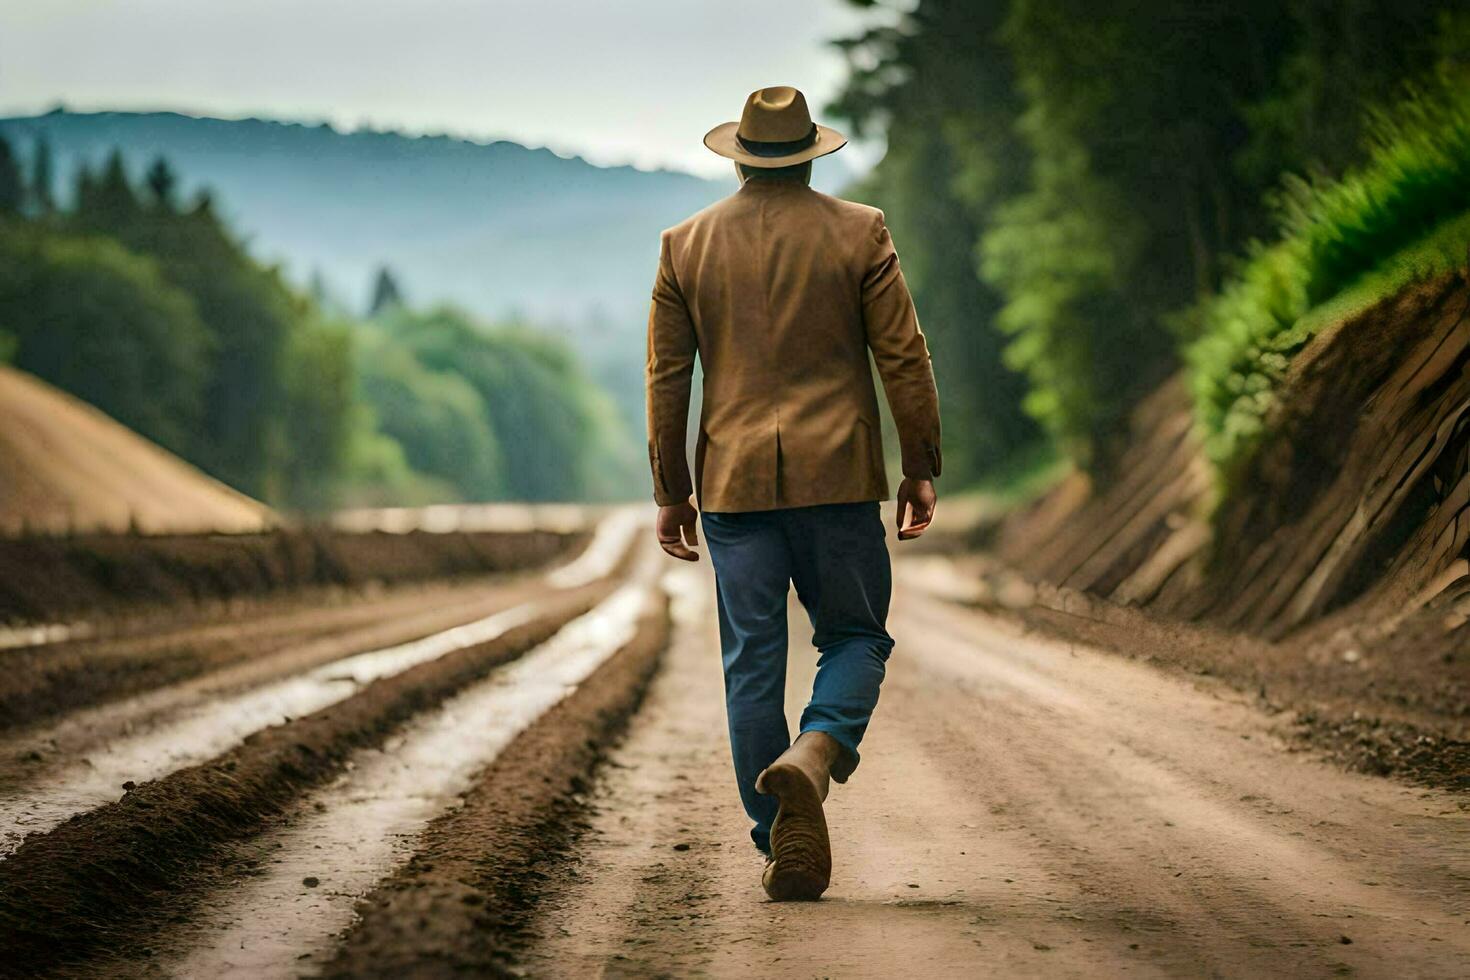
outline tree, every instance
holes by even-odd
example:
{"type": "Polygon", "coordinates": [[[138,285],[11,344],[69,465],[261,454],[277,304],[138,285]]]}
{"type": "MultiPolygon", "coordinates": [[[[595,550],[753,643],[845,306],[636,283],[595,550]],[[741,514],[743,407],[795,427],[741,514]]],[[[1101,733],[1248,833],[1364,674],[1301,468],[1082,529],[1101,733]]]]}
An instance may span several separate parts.
{"type": "Polygon", "coordinates": [[[79,163],[74,173],[73,182],[74,187],[73,196],[74,205],[72,214],[74,221],[76,215],[96,213],[97,179],[90,167],[84,161],[79,163]]]}
{"type": "Polygon", "coordinates": [[[177,183],[176,176],[164,157],[160,156],[151,165],[145,176],[145,181],[156,206],[170,210],[175,210],[174,197],[177,183]]]}
{"type": "Polygon", "coordinates": [[[1025,184],[1026,154],[1013,130],[1019,110],[1009,55],[996,36],[1004,13],[1004,5],[927,0],[895,27],[882,25],[838,44],[849,57],[849,83],[832,108],[863,135],[886,130],[888,150],[880,165],[848,195],[884,207],[931,348],[946,429],[946,477],[962,483],[974,481],[1040,436],[1036,424],[1021,410],[1026,381],[1002,362],[1006,338],[995,320],[1005,297],[977,275],[974,246],[999,204],[1025,184]]]}
{"type": "Polygon", "coordinates": [[[25,202],[25,189],[20,167],[8,141],[0,136],[0,217],[14,217],[20,214],[25,202]]]}
{"type": "Polygon", "coordinates": [[[131,250],[155,259],[163,278],[190,297],[213,340],[202,424],[195,429],[195,444],[186,456],[216,477],[252,495],[278,500],[284,480],[283,465],[290,451],[283,433],[284,378],[283,357],[292,332],[306,313],[307,305],[291,294],[276,270],[260,267],[216,216],[208,192],[201,193],[192,208],[183,214],[167,208],[141,208],[129,183],[120,153],[113,152],[101,178],[79,177],[79,205],[67,220],[74,230],[111,236],[131,250]]]}
{"type": "Polygon", "coordinates": [[[281,498],[309,511],[320,511],[335,503],[339,484],[345,473],[358,428],[372,424],[359,401],[353,359],[353,340],[349,326],[306,317],[292,330],[284,362],[283,430],[288,436],[288,451],[282,466],[281,498]]]}
{"type": "Polygon", "coordinates": [[[372,294],[367,313],[370,319],[404,306],[403,297],[395,277],[387,267],[383,266],[379,268],[375,277],[372,294]]]}
{"type": "Polygon", "coordinates": [[[392,332],[365,330],[358,359],[358,385],[382,432],[401,446],[405,460],[417,472],[437,478],[449,487],[454,499],[474,501],[503,499],[509,495],[504,457],[483,398],[464,378],[452,371],[435,371],[422,364],[413,349],[392,332]]]}
{"type": "Polygon", "coordinates": [[[61,235],[37,229],[25,229],[0,237],[0,330],[14,335],[14,364],[90,402],[125,424],[174,451],[187,455],[202,421],[202,399],[211,340],[189,297],[166,282],[157,265],[104,238],[61,235]]]}
{"type": "Polygon", "coordinates": [[[308,283],[307,292],[312,301],[320,308],[329,304],[330,300],[329,291],[324,277],[319,267],[313,267],[308,283]]]}
{"type": "MultiPolygon", "coordinates": [[[[586,377],[572,352],[560,343],[519,326],[484,327],[453,310],[441,309],[427,315],[400,311],[378,321],[388,340],[402,349],[446,391],[462,382],[480,401],[499,453],[497,476],[504,498],[533,501],[586,499],[594,493],[623,494],[633,485],[631,474],[640,457],[599,389],[586,377]]],[[[381,399],[365,386],[388,432],[398,438],[413,460],[413,437],[392,425],[381,399]]],[[[460,453],[458,466],[467,466],[475,457],[460,453]]]]}
{"type": "MultiPolygon", "coordinates": [[[[1132,405],[1178,364],[1177,347],[1194,304],[1218,287],[1231,258],[1270,227],[1266,202],[1285,172],[1335,171],[1361,158],[1363,121],[1374,104],[1466,49],[1467,20],[1436,0],[1246,0],[1228,4],[1193,4],[1167,0],[920,0],[912,7],[894,2],[897,20],[844,44],[854,56],[839,110],[888,130],[889,150],[869,185],[876,202],[927,215],[907,236],[928,239],[928,246],[899,245],[920,261],[914,275],[921,317],[939,294],[950,296],[945,315],[955,317],[961,282],[988,330],[992,321],[1010,336],[1004,361],[1027,377],[1026,408],[1077,460],[1106,471],[1132,405]],[[945,262],[967,223],[981,283],[978,289],[945,262]]],[[[960,348],[931,317],[937,370],[960,348]]],[[[990,345],[981,344],[961,375],[976,385],[990,345]]],[[[983,403],[962,407],[967,422],[983,403]]]]}
{"type": "Polygon", "coordinates": [[[128,176],[121,151],[115,148],[110,154],[96,183],[93,198],[88,204],[96,213],[92,218],[99,223],[116,226],[132,221],[138,210],[138,202],[128,176]]]}
{"type": "Polygon", "coordinates": [[[54,184],[54,167],[52,150],[48,138],[43,134],[37,138],[32,156],[32,175],[30,183],[30,190],[35,209],[40,215],[49,215],[55,211],[54,184]]]}

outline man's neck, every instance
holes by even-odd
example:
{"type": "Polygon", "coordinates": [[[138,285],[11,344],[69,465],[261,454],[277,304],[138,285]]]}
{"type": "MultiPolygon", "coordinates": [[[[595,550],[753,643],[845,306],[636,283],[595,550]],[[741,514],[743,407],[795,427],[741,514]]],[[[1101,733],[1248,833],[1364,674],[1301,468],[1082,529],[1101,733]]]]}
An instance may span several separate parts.
{"type": "Polygon", "coordinates": [[[736,169],[742,184],[787,185],[799,185],[806,186],[810,184],[812,169],[810,162],[803,165],[769,170],[737,164],[736,169]]]}

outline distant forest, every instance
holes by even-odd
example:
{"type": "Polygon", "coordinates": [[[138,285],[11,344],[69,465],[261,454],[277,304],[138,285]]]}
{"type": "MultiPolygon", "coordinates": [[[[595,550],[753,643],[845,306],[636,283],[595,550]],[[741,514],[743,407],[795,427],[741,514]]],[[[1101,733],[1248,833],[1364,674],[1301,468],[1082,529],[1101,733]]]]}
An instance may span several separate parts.
{"type": "MultiPolygon", "coordinates": [[[[216,213],[257,259],[279,265],[288,283],[359,309],[371,280],[384,263],[391,264],[406,302],[426,307],[447,303],[490,322],[522,320],[571,343],[588,374],[612,394],[630,431],[642,428],[642,365],[648,297],[662,230],[731,191],[734,179],[707,180],[683,173],[603,166],[502,140],[481,143],[457,138],[264,119],[224,119],[167,112],[73,112],[60,107],[38,115],[0,118],[0,134],[22,153],[44,139],[53,153],[64,190],[78,165],[101,170],[113,149],[120,149],[136,182],[147,162],[162,156],[176,169],[183,199],[207,188],[215,195],[216,213]]],[[[840,156],[822,168],[819,178],[842,180],[840,156]]]]}
{"type": "MultiPolygon", "coordinates": [[[[1422,277],[1446,265],[1398,255],[1470,210],[1470,10],[1444,0],[1246,0],[1229,3],[1135,0],[852,0],[858,7],[888,9],[865,34],[837,42],[850,59],[849,80],[832,109],[862,135],[887,135],[888,154],[852,195],[885,208],[933,351],[944,412],[947,478],[966,483],[1032,458],[1039,439],[1100,476],[1110,472],[1130,410],[1166,377],[1186,369],[1223,483],[1250,446],[1286,363],[1305,338],[1294,326],[1307,310],[1388,262],[1422,277]]],[[[1457,241],[1436,243],[1434,255],[1464,254],[1464,221],[1457,241]]]]}
{"type": "Polygon", "coordinates": [[[613,499],[638,494],[642,468],[625,424],[567,347],[519,323],[485,324],[453,309],[411,310],[387,270],[379,275],[370,309],[357,314],[291,288],[277,270],[258,263],[221,219],[208,191],[181,200],[178,177],[165,159],[155,159],[135,184],[119,151],[99,169],[81,166],[66,202],[57,201],[53,154],[43,138],[23,152],[0,138],[0,357],[73,393],[225,482],[273,504],[312,512],[346,504],[512,499],[531,500],[613,499]]]}

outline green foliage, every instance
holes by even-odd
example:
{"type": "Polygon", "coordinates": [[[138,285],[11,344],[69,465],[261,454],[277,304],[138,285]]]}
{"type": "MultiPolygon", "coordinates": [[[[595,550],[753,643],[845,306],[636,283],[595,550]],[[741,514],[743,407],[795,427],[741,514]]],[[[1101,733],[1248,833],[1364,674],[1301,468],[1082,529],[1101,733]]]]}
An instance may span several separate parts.
{"type": "Polygon", "coordinates": [[[1097,441],[1119,431],[1126,408],[1157,378],[1161,336],[1126,287],[1142,254],[1140,223],[1108,185],[1069,163],[1065,154],[1060,161],[1048,157],[1038,163],[1036,190],[1006,203],[982,240],[981,274],[1009,298],[997,317],[998,326],[1016,338],[1006,350],[1007,364],[1027,375],[1031,385],[1023,406],[1075,460],[1087,461],[1097,441]]]}
{"type": "Polygon", "coordinates": [[[326,322],[309,314],[292,331],[284,358],[283,400],[281,433],[285,444],[278,449],[282,462],[281,498],[304,510],[321,511],[335,503],[339,479],[351,464],[351,451],[361,429],[372,427],[372,420],[358,400],[353,355],[353,339],[350,325],[326,322]]]}
{"type": "MultiPolygon", "coordinates": [[[[441,309],[425,315],[399,310],[378,322],[389,342],[410,353],[421,369],[432,374],[434,386],[451,391],[446,379],[457,378],[481,401],[499,456],[474,456],[468,447],[453,444],[433,451],[446,462],[429,471],[453,480],[470,499],[483,499],[484,493],[522,500],[572,500],[626,495],[632,483],[633,445],[605,396],[586,378],[570,351],[558,342],[516,326],[483,329],[457,310],[441,309]],[[461,474],[472,473],[485,461],[499,471],[482,482],[462,482],[461,474]]],[[[392,403],[379,403],[374,396],[383,392],[366,376],[364,390],[390,432],[392,403]]],[[[457,411],[469,411],[470,402],[456,394],[457,411]]],[[[409,377],[406,367],[398,367],[399,378],[409,377]]],[[[438,432],[441,443],[448,433],[438,432]]]]}
{"type": "MultiPolygon", "coordinates": [[[[1336,173],[1361,159],[1364,110],[1468,50],[1470,18],[1435,0],[1247,0],[1229,4],[1182,3],[1177,0],[998,0],[981,4],[950,0],[892,1],[886,23],[840,45],[852,55],[848,87],[835,108],[866,126],[887,129],[889,152],[866,187],[897,221],[904,209],[922,215],[900,248],[927,237],[935,254],[920,256],[921,315],[937,296],[968,295],[977,327],[964,332],[1008,335],[1004,363],[1025,375],[1025,408],[1072,458],[1098,471],[1108,469],[1132,405],[1176,366],[1186,311],[1219,287],[1232,256],[1272,226],[1266,197],[1285,173],[1336,173]],[[974,258],[967,270],[935,258],[940,250],[974,258]]],[[[1352,267],[1363,257],[1397,247],[1392,237],[1353,236],[1313,252],[1318,261],[1352,267]]],[[[941,379],[950,439],[968,442],[977,415],[995,405],[983,394],[957,404],[941,379]]],[[[947,388],[991,381],[983,357],[952,372],[947,388]]],[[[930,318],[937,368],[957,350],[947,325],[930,318]]],[[[957,303],[937,304],[940,318],[964,322],[957,303]]],[[[1011,387],[994,396],[1012,410],[1022,396],[1011,387]]],[[[1313,280],[1330,281],[1337,275],[1325,267],[1313,280]]],[[[975,455],[993,465],[994,452],[975,455]]]]}
{"type": "Polygon", "coordinates": [[[13,337],[13,363],[88,401],[129,426],[174,451],[187,453],[200,423],[211,339],[188,296],[167,283],[155,262],[128,252],[113,240],[62,235],[21,227],[0,231],[0,330],[13,337]]]}
{"type": "Polygon", "coordinates": [[[33,152],[31,179],[29,188],[36,211],[42,215],[48,215],[55,210],[54,187],[54,166],[50,142],[44,136],[37,139],[33,152]]]}
{"type": "Polygon", "coordinates": [[[1233,245],[1234,226],[1261,191],[1238,181],[1224,165],[1242,145],[1236,106],[1261,94],[1264,80],[1239,70],[1239,53],[1280,26],[1279,4],[1257,0],[1229,5],[1013,0],[1003,33],[1017,65],[1015,83],[1027,103],[1016,128],[1033,155],[1029,187],[1009,202],[983,237],[981,274],[1008,298],[999,324],[1016,337],[1007,356],[1032,382],[1026,406],[1076,460],[1106,467],[1133,403],[1161,380],[1174,364],[1174,338],[1164,326],[1167,315],[1213,286],[1220,257],[1233,245]]]}
{"type": "Polygon", "coordinates": [[[1196,310],[1193,319],[1200,336],[1189,349],[1193,392],[1209,455],[1217,465],[1227,490],[1259,441],[1278,388],[1294,356],[1321,328],[1350,310],[1402,289],[1407,284],[1462,265],[1470,243],[1470,94],[1458,86],[1449,85],[1410,97],[1392,113],[1376,114],[1368,163],[1339,180],[1288,179],[1278,204],[1279,238],[1269,246],[1257,246],[1228,285],[1196,310]]]}
{"type": "Polygon", "coordinates": [[[0,136],[0,219],[19,214],[25,202],[25,188],[19,164],[8,141],[0,136]]]}
{"type": "Polygon", "coordinates": [[[187,456],[212,474],[246,492],[281,502],[289,444],[283,435],[284,359],[293,332],[306,317],[306,306],[292,295],[276,271],[258,265],[220,222],[206,198],[182,213],[170,205],[171,190],[155,163],[153,202],[141,203],[130,185],[121,156],[114,152],[101,176],[80,178],[78,207],[67,218],[68,225],[84,232],[110,235],[132,250],[153,258],[167,281],[191,297],[214,342],[205,399],[205,416],[187,456]]]}
{"type": "Polygon", "coordinates": [[[433,370],[425,366],[410,347],[377,327],[364,328],[358,366],[360,392],[377,419],[381,431],[401,445],[405,461],[415,471],[434,477],[453,489],[452,498],[471,500],[502,500],[509,494],[503,459],[484,400],[472,385],[457,373],[433,370]]]}
{"type": "Polygon", "coordinates": [[[993,38],[999,23],[996,6],[947,1],[921,4],[908,31],[881,26],[840,44],[850,60],[849,85],[833,108],[862,132],[886,127],[890,148],[873,174],[846,194],[884,208],[931,350],[945,424],[946,479],[961,484],[973,482],[1040,435],[1020,406],[1025,380],[1003,364],[1004,337],[994,322],[1004,298],[974,274],[974,246],[998,203],[1021,186],[1025,170],[1024,151],[1010,134],[1017,108],[1009,91],[1009,55],[993,38]],[[971,94],[965,101],[955,98],[960,90],[971,94]]]}
{"type": "Polygon", "coordinates": [[[563,345],[516,326],[485,330],[451,310],[419,316],[404,310],[397,286],[385,269],[376,289],[385,317],[366,325],[326,317],[320,303],[297,295],[273,268],[260,266],[217,217],[207,193],[181,207],[174,171],[161,157],[148,168],[141,193],[131,182],[122,154],[112,153],[101,171],[78,170],[75,208],[58,215],[39,205],[0,222],[0,356],[74,393],[234,486],[276,503],[314,512],[342,504],[419,504],[460,500],[625,498],[642,490],[641,459],[607,399],[563,345]]]}

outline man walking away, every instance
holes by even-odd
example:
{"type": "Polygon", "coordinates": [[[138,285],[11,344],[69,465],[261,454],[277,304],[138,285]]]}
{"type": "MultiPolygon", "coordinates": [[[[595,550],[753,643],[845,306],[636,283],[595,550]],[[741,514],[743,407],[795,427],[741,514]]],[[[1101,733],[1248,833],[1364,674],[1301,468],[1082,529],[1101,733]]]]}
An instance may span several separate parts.
{"type": "Polygon", "coordinates": [[[663,233],[650,317],[647,359],[647,414],[659,544],[673,557],[697,561],[696,511],[689,499],[696,489],[715,573],[729,733],[738,788],[758,848],[768,856],[762,883],[772,900],[817,899],[829,885],[832,858],[823,806],[831,778],[844,783],[854,771],[893,643],[886,629],[892,575],[878,504],[888,493],[870,350],[898,428],[904,477],[897,493],[899,540],[918,537],[931,522],[936,499],[932,481],[941,472],[940,425],[930,357],[881,211],[817,193],[808,187],[813,159],[840,149],[847,140],[833,129],[813,124],[801,91],[774,86],[750,94],[740,121],[717,126],[704,137],[707,148],[736,162],[739,191],[663,233]],[[784,712],[788,589],[792,583],[810,619],[819,656],[812,693],[793,744],[784,712]],[[703,401],[692,482],[685,451],[692,369],[696,352],[704,368],[703,401]]]}

